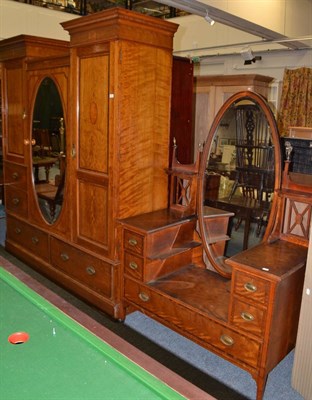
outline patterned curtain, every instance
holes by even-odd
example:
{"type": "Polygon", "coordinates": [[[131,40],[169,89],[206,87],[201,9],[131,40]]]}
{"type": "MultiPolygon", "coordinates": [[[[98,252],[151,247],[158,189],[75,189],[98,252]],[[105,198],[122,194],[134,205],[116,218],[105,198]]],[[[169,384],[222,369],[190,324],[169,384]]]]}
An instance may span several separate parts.
{"type": "Polygon", "coordinates": [[[305,127],[312,127],[312,69],[310,68],[303,67],[295,70],[285,69],[284,73],[282,90],[279,114],[278,115],[278,126],[280,135],[283,136],[287,135],[290,126],[305,127]]]}

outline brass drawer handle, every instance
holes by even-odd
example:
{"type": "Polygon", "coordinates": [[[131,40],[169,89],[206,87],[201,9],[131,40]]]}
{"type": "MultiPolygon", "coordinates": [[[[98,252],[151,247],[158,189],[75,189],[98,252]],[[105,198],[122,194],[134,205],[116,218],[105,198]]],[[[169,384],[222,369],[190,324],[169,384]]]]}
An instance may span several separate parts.
{"type": "Polygon", "coordinates": [[[128,242],[131,246],[136,246],[138,244],[137,240],[132,238],[133,239],[129,239],[128,242]]]}
{"type": "Polygon", "coordinates": [[[96,271],[94,267],[92,266],[88,266],[87,268],[86,266],[86,271],[88,275],[93,276],[91,275],[95,275],[96,271]]]}
{"type": "Polygon", "coordinates": [[[242,319],[243,319],[248,322],[254,321],[254,319],[255,319],[253,315],[247,312],[242,312],[241,315],[242,319]]]}
{"type": "Polygon", "coordinates": [[[244,284],[244,288],[249,292],[256,292],[257,290],[257,286],[251,283],[252,282],[248,282],[244,284]]]}
{"type": "Polygon", "coordinates": [[[15,181],[16,180],[19,178],[19,174],[17,172],[13,172],[15,173],[12,173],[12,177],[15,181]]]}
{"type": "Polygon", "coordinates": [[[21,229],[18,227],[17,226],[14,230],[16,234],[21,234],[21,229]]]}
{"type": "Polygon", "coordinates": [[[234,343],[234,339],[231,336],[224,334],[222,336],[221,334],[220,340],[224,345],[229,346],[233,346],[235,342],[234,343]]]}
{"type": "Polygon", "coordinates": [[[16,206],[19,205],[20,201],[20,199],[18,198],[13,198],[12,200],[12,204],[16,206]]]}
{"type": "Polygon", "coordinates": [[[129,267],[133,270],[137,270],[138,269],[138,265],[134,262],[132,260],[129,264],[129,267]]]}
{"type": "Polygon", "coordinates": [[[147,294],[143,292],[140,292],[139,294],[139,298],[144,302],[146,302],[150,300],[150,296],[147,294]]]}
{"type": "Polygon", "coordinates": [[[69,260],[69,256],[65,253],[61,253],[61,255],[60,256],[63,261],[68,261],[69,260]]]}
{"type": "Polygon", "coordinates": [[[33,244],[38,244],[39,243],[39,239],[37,237],[33,236],[31,239],[33,244]]]}

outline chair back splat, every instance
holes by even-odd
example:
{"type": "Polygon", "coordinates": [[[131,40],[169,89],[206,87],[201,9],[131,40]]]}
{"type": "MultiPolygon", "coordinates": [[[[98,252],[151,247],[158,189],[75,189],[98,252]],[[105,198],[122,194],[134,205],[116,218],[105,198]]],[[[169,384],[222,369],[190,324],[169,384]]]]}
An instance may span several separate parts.
{"type": "Polygon", "coordinates": [[[254,198],[260,201],[268,201],[274,189],[274,150],[268,125],[266,118],[259,108],[253,105],[239,105],[236,110],[236,175],[234,184],[229,197],[231,199],[239,187],[241,187],[243,196],[254,198]]]}

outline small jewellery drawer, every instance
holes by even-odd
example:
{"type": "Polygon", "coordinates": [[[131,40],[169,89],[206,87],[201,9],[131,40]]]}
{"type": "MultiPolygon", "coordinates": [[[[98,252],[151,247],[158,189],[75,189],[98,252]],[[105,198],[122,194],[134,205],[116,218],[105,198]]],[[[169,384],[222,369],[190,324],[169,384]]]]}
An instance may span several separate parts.
{"type": "Polygon", "coordinates": [[[112,277],[112,270],[113,266],[103,261],[65,243],[52,237],[51,240],[51,261],[54,266],[66,273],[82,284],[87,286],[101,294],[103,294],[108,297],[111,297],[112,277]]]}
{"type": "Polygon", "coordinates": [[[244,335],[216,322],[205,315],[195,312],[188,308],[154,290],[150,286],[143,285],[126,278],[125,281],[125,296],[127,300],[135,304],[139,307],[163,319],[181,329],[200,340],[201,344],[209,348],[213,347],[218,349],[218,351],[235,358],[254,367],[258,366],[258,362],[261,346],[260,341],[252,339],[244,335]]]}
{"type": "Polygon", "coordinates": [[[144,245],[144,237],[138,234],[131,231],[125,230],[124,233],[124,250],[128,250],[140,255],[143,255],[144,245]]]}
{"type": "Polygon", "coordinates": [[[49,261],[49,253],[48,238],[48,234],[37,229],[12,217],[8,216],[7,227],[7,235],[8,239],[13,241],[16,243],[21,245],[31,253],[35,256],[39,257],[44,260],[49,261]]]}
{"type": "Polygon", "coordinates": [[[22,189],[26,190],[27,188],[27,168],[23,165],[16,164],[7,162],[4,163],[5,171],[5,184],[8,185],[15,185],[22,189]]]}
{"type": "Polygon", "coordinates": [[[258,335],[262,335],[264,330],[265,322],[266,310],[235,299],[233,306],[233,310],[231,318],[231,322],[237,327],[245,330],[249,333],[252,333],[258,335]]]}
{"type": "Polygon", "coordinates": [[[130,276],[137,279],[142,280],[143,272],[143,265],[144,263],[143,258],[137,256],[132,254],[132,253],[125,252],[124,255],[124,265],[125,273],[130,276]]]}
{"type": "Polygon", "coordinates": [[[26,217],[27,217],[28,213],[27,198],[27,194],[25,191],[17,189],[17,188],[10,187],[6,187],[5,193],[6,197],[6,206],[9,211],[14,212],[21,216],[26,217]]]}
{"type": "Polygon", "coordinates": [[[263,304],[267,304],[268,302],[270,286],[270,282],[248,273],[238,271],[234,271],[234,293],[247,299],[263,304]]]}

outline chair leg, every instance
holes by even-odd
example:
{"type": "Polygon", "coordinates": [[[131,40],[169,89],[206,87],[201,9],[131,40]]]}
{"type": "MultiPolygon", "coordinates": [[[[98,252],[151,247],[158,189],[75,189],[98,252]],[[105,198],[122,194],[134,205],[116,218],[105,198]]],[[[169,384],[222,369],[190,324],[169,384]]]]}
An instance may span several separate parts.
{"type": "Polygon", "coordinates": [[[236,232],[239,228],[241,224],[242,220],[242,218],[238,218],[238,219],[234,227],[234,228],[236,232]]]}
{"type": "Polygon", "coordinates": [[[231,200],[236,191],[237,187],[238,189],[239,184],[237,180],[236,179],[233,185],[229,196],[229,200],[231,200]]]}

